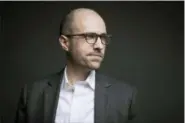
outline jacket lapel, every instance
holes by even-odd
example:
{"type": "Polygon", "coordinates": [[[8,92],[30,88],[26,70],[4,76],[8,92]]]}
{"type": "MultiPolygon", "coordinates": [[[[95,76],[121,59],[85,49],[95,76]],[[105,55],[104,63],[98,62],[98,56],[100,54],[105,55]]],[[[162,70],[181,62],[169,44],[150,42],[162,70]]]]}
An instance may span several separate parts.
{"type": "MultiPolygon", "coordinates": [[[[54,123],[56,112],[57,107],[58,103],[60,89],[61,81],[61,77],[63,76],[64,68],[63,70],[54,76],[48,82],[48,86],[45,88],[44,93],[44,114],[44,123],[54,123]]],[[[109,84],[107,79],[106,78],[102,76],[97,72],[96,75],[95,93],[95,99],[94,116],[94,123],[107,123],[105,122],[106,118],[106,112],[108,100],[108,95],[107,91],[109,86],[110,88],[111,84],[109,84]]]]}
{"type": "Polygon", "coordinates": [[[95,113],[94,117],[95,121],[94,123],[106,123],[106,112],[107,108],[108,98],[107,88],[110,87],[111,83],[110,85],[107,80],[102,76],[97,73],[96,76],[95,94],[95,108],[94,115],[95,113]]]}
{"type": "Polygon", "coordinates": [[[60,72],[52,78],[49,80],[48,85],[44,92],[44,123],[53,123],[55,118],[57,106],[58,104],[59,94],[61,82],[61,78],[63,73],[63,70],[60,72]]]}

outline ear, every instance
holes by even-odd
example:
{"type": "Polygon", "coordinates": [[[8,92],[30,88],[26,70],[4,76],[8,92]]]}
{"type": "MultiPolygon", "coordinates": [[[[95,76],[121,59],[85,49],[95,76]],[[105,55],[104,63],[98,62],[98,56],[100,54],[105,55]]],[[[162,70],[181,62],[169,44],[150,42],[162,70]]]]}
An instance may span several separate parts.
{"type": "Polygon", "coordinates": [[[59,38],[59,42],[62,47],[65,51],[69,51],[69,41],[67,37],[63,35],[62,34],[59,38]]]}

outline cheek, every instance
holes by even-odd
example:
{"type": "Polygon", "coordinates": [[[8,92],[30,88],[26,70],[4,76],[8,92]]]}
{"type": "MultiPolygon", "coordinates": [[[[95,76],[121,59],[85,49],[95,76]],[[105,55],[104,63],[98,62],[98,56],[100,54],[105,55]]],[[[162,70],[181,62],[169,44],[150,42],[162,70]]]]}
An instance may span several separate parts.
{"type": "Polygon", "coordinates": [[[77,45],[77,43],[73,45],[72,48],[72,54],[74,58],[80,60],[85,57],[86,57],[86,55],[88,52],[90,47],[89,47],[82,43],[78,43],[77,45]]]}

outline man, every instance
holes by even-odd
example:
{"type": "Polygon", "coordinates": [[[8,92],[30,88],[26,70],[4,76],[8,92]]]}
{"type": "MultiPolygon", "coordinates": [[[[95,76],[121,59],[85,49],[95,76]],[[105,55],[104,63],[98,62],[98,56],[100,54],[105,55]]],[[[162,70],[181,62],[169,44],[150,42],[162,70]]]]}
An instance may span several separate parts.
{"type": "Polygon", "coordinates": [[[93,10],[85,8],[79,8],[70,12],[66,17],[62,24],[61,31],[59,39],[60,44],[66,53],[67,60],[66,65],[62,71],[56,74],[49,76],[44,79],[34,83],[30,86],[26,86],[22,91],[16,115],[16,123],[126,123],[135,120],[135,99],[136,91],[131,87],[123,82],[120,82],[114,79],[101,74],[97,71],[100,67],[101,63],[104,58],[106,47],[109,43],[110,39],[110,35],[107,34],[105,22],[99,14],[93,10]]]}

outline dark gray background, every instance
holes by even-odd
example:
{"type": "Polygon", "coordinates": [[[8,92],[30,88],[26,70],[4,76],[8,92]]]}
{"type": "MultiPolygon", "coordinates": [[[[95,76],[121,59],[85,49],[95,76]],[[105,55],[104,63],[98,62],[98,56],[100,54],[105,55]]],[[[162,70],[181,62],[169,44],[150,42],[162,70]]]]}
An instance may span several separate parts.
{"type": "Polygon", "coordinates": [[[137,87],[142,101],[141,105],[142,107],[140,112],[145,119],[145,123],[183,123],[183,117],[184,105],[183,92],[184,48],[184,3],[179,1],[180,2],[125,2],[120,2],[1,2],[0,7],[1,13],[1,43],[2,73],[2,79],[0,87],[1,105],[0,110],[5,123],[10,123],[13,121],[20,90],[25,83],[30,83],[49,74],[60,71],[63,67],[65,63],[65,55],[58,42],[59,25],[61,20],[69,10],[78,7],[89,7],[99,12],[106,21],[109,33],[113,35],[112,41],[108,48],[105,60],[100,70],[106,74],[128,82],[128,83],[137,87]]]}

